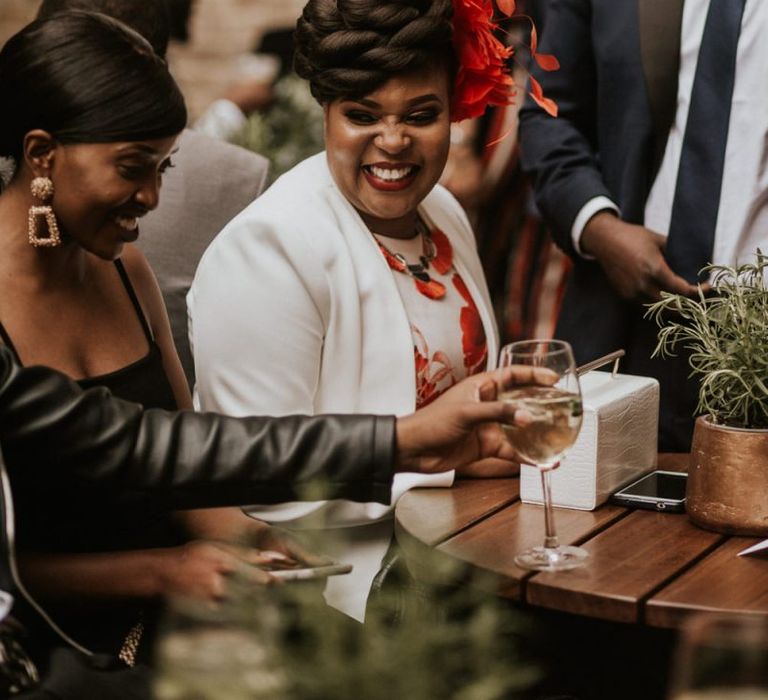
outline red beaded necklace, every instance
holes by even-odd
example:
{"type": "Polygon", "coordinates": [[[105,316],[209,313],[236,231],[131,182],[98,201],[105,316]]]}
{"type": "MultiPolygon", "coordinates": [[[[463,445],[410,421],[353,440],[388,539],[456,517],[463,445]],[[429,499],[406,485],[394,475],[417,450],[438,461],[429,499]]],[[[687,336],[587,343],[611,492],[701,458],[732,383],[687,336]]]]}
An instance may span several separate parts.
{"type": "Polygon", "coordinates": [[[413,279],[416,289],[425,296],[431,299],[442,299],[446,293],[445,285],[430,276],[428,270],[431,265],[438,274],[444,275],[453,267],[453,253],[451,243],[443,232],[436,228],[430,231],[428,227],[419,220],[417,224],[418,233],[422,234],[423,250],[418,263],[409,263],[401,253],[393,253],[377,238],[376,240],[390,268],[394,270],[408,275],[413,279]]]}

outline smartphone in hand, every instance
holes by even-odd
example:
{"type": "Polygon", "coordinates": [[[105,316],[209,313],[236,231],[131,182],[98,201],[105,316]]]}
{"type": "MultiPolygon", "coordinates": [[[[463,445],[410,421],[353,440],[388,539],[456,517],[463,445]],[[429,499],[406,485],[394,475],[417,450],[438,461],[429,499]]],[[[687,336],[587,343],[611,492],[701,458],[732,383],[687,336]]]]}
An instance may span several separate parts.
{"type": "Polygon", "coordinates": [[[291,568],[270,570],[269,574],[284,581],[309,580],[325,578],[329,576],[340,575],[346,574],[351,572],[353,568],[351,564],[332,563],[332,564],[310,567],[291,568]]]}

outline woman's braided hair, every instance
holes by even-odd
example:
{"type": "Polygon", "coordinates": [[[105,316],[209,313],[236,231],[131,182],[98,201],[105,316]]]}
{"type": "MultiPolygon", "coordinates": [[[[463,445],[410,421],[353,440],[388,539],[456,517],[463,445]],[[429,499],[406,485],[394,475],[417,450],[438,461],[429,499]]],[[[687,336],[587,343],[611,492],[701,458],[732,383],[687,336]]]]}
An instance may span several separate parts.
{"type": "Polygon", "coordinates": [[[452,85],[456,70],[456,60],[452,45],[452,0],[309,0],[296,26],[294,67],[298,75],[308,80],[312,94],[322,104],[344,97],[360,97],[376,90],[394,75],[414,70],[437,62],[446,65],[452,85]]]}

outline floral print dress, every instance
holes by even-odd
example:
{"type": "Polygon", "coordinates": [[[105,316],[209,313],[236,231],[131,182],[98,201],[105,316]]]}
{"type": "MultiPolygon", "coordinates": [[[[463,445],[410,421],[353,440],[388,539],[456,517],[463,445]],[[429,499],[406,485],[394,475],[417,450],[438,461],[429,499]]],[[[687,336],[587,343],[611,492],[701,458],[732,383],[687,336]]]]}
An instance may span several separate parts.
{"type": "Polygon", "coordinates": [[[430,236],[435,254],[425,269],[430,281],[419,280],[404,269],[402,262],[415,263],[424,255],[425,246],[422,234],[406,240],[376,235],[384,256],[391,268],[410,323],[414,349],[416,394],[416,409],[426,406],[461,379],[484,370],[487,362],[487,339],[477,307],[465,283],[453,266],[453,250],[446,235],[432,226],[430,236]]]}

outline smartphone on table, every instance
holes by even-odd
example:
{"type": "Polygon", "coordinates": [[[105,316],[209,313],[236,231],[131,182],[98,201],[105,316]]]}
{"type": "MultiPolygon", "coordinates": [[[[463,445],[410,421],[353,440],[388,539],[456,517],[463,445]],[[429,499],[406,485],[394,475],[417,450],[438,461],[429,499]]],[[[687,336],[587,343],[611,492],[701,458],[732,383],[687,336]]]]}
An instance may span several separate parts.
{"type": "Polygon", "coordinates": [[[656,470],[631,483],[611,496],[610,501],[615,504],[628,507],[641,508],[665,512],[684,512],[686,492],[687,473],[656,470]]]}

